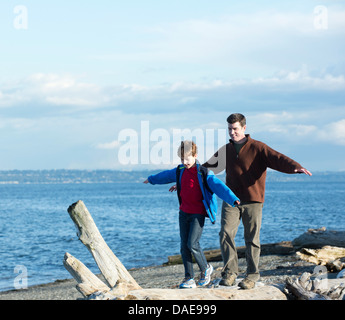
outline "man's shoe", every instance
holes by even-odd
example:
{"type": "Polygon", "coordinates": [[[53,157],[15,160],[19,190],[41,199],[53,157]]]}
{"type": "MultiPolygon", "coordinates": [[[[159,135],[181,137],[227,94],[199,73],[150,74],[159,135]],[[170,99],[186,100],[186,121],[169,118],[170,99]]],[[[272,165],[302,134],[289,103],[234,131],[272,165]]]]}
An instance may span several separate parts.
{"type": "Polygon", "coordinates": [[[239,287],[241,287],[243,289],[253,289],[255,286],[255,282],[251,280],[250,280],[247,278],[246,278],[239,283],[239,287]]]}
{"type": "Polygon", "coordinates": [[[179,286],[180,289],[187,289],[196,288],[196,284],[193,278],[185,278],[181,284],[179,286]]]}
{"type": "Polygon", "coordinates": [[[222,277],[221,282],[220,280],[219,285],[228,286],[233,286],[235,283],[237,276],[234,274],[223,274],[222,277]]]}
{"type": "Polygon", "coordinates": [[[212,265],[208,265],[210,266],[205,270],[206,271],[201,273],[200,279],[198,283],[199,286],[206,286],[210,282],[212,271],[213,273],[213,269],[212,265]]]}

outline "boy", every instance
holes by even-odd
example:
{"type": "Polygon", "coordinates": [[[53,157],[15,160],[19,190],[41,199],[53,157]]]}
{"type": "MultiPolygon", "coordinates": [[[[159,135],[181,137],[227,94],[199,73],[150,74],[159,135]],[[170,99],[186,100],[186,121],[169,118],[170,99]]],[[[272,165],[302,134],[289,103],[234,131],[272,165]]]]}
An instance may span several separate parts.
{"type": "Polygon", "coordinates": [[[205,218],[208,217],[212,223],[215,223],[215,219],[217,212],[217,200],[215,194],[230,205],[240,204],[240,201],[234,193],[220,180],[210,171],[200,165],[197,161],[197,147],[193,141],[182,141],[178,151],[178,155],[181,159],[182,164],[171,170],[167,170],[154,175],[149,176],[144,182],[146,184],[164,184],[177,182],[177,192],[180,205],[179,218],[179,222],[181,242],[181,254],[185,270],[185,278],[178,288],[195,288],[192,253],[199,267],[201,274],[198,284],[200,286],[206,286],[210,281],[211,275],[213,271],[213,267],[208,264],[199,243],[202,234],[205,218]]]}

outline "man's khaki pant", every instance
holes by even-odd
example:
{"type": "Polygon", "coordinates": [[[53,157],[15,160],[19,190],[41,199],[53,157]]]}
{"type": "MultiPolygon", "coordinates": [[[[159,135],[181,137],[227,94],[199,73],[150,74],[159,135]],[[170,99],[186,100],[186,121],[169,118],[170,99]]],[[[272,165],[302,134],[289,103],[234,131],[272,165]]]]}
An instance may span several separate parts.
{"type": "Polygon", "coordinates": [[[221,251],[224,264],[222,274],[234,274],[238,275],[238,257],[235,242],[235,238],[241,218],[244,228],[244,237],[246,246],[247,278],[253,281],[258,281],[260,277],[258,265],[259,265],[260,249],[260,233],[263,203],[253,202],[244,202],[234,208],[225,202],[223,202],[221,219],[220,242],[221,251]]]}

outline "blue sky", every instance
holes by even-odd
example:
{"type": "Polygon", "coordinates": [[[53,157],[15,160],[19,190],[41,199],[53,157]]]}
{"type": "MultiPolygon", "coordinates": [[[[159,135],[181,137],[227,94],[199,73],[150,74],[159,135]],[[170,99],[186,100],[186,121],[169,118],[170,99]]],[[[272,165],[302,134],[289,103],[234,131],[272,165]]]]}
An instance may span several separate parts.
{"type": "MultiPolygon", "coordinates": [[[[119,162],[118,154],[125,142],[118,138],[121,132],[136,132],[140,148],[142,122],[149,123],[149,133],[162,132],[171,135],[175,129],[205,130],[225,130],[227,116],[234,112],[241,112],[247,116],[247,133],[299,162],[311,171],[345,170],[345,1],[329,0],[320,5],[317,1],[290,1],[286,3],[274,1],[213,1],[140,1],[64,1],[22,0],[19,8],[17,2],[8,0],[0,3],[0,151],[0,170],[15,169],[149,169],[157,167],[154,163],[125,165],[119,162]]],[[[151,137],[150,148],[163,146],[151,137]]]]}

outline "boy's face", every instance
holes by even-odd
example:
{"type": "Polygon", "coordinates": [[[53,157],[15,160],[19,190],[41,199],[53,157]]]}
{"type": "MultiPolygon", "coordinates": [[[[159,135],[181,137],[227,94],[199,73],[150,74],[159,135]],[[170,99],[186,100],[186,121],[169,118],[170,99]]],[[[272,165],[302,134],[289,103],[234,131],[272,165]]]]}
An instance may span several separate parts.
{"type": "Polygon", "coordinates": [[[196,161],[197,155],[194,156],[190,154],[191,155],[186,155],[185,157],[181,158],[181,161],[184,166],[188,169],[189,169],[195,165],[196,161]]]}

